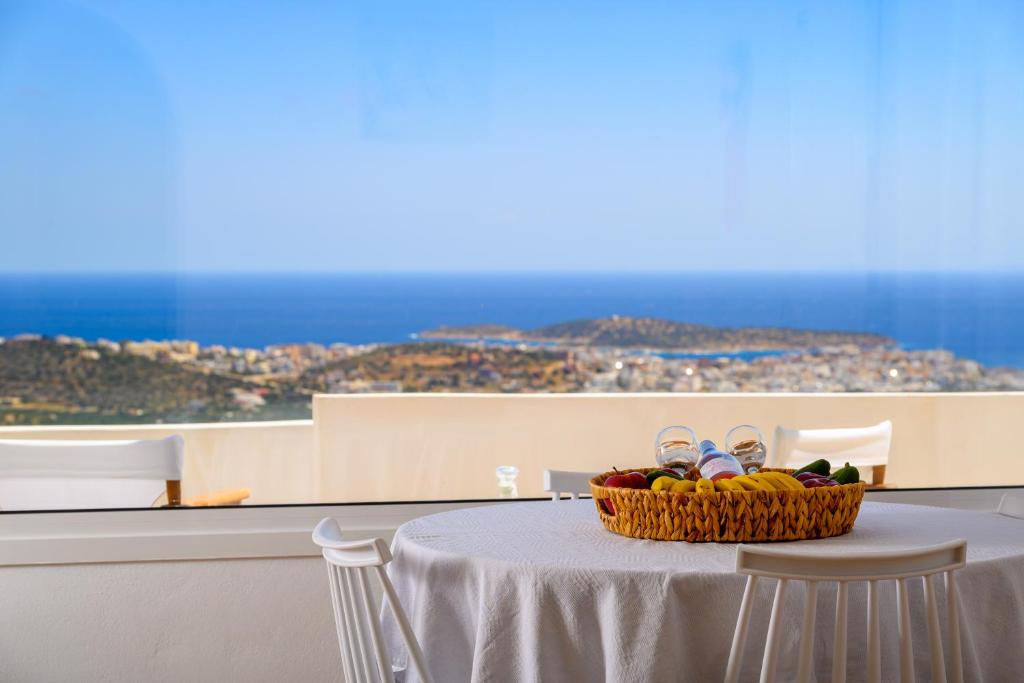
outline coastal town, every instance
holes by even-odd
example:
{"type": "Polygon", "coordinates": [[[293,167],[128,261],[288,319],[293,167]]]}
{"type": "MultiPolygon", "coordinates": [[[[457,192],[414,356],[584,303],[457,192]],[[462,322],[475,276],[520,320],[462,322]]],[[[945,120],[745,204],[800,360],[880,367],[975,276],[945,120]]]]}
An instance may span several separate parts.
{"type": "Polygon", "coordinates": [[[1024,391],[1024,370],[987,367],[944,350],[903,350],[893,340],[867,335],[760,329],[721,331],[646,319],[613,318],[558,326],[559,335],[527,333],[494,327],[429,331],[404,344],[279,344],[260,349],[210,345],[184,340],[88,340],[62,335],[47,337],[27,334],[0,340],[0,424],[61,424],[288,419],[309,417],[312,396],[317,393],[475,392],[861,392],[1024,391]]]}

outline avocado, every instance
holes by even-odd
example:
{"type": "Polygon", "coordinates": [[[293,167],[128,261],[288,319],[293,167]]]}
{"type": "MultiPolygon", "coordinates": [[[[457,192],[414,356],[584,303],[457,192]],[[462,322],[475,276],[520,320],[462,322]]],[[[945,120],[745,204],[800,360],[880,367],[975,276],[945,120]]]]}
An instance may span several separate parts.
{"type": "Polygon", "coordinates": [[[676,472],[669,470],[654,470],[646,474],[648,485],[652,484],[658,477],[667,476],[676,479],[682,479],[682,477],[676,472]]]}
{"type": "Polygon", "coordinates": [[[829,477],[831,470],[831,465],[826,459],[819,459],[797,470],[793,474],[793,476],[806,472],[810,472],[816,474],[826,477],[829,477]]]}
{"type": "Polygon", "coordinates": [[[852,484],[860,482],[859,471],[857,468],[852,466],[847,462],[843,467],[836,471],[831,478],[840,484],[852,484]]]}

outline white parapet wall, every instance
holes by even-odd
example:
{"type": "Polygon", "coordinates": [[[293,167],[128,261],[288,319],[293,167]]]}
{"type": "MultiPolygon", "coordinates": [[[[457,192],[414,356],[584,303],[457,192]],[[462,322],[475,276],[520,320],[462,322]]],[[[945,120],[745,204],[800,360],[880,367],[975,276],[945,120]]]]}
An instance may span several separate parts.
{"type": "Polygon", "coordinates": [[[886,482],[901,487],[999,486],[1024,484],[1024,457],[1019,448],[1018,422],[1024,413],[1024,393],[792,394],[649,394],[427,394],[321,395],[314,398],[314,420],[281,422],[119,426],[0,428],[0,439],[134,439],[179,434],[186,440],[185,497],[244,486],[253,492],[248,504],[455,500],[497,497],[496,466],[517,465],[520,497],[542,497],[541,481],[544,468],[594,471],[652,464],[655,433],[668,424],[688,424],[703,438],[721,440],[729,427],[744,421],[760,426],[769,440],[776,425],[805,428],[866,426],[888,419],[894,422],[894,438],[886,482]]]}
{"type": "Polygon", "coordinates": [[[886,482],[902,487],[997,486],[1024,484],[1018,422],[1024,413],[1024,393],[867,393],[858,394],[553,394],[520,395],[425,394],[405,395],[318,395],[314,400],[314,439],[320,465],[321,501],[381,501],[496,497],[495,467],[512,464],[519,468],[519,495],[540,496],[544,468],[595,471],[653,464],[655,433],[668,424],[687,424],[702,438],[721,440],[732,425],[746,422],[760,426],[769,440],[777,425],[801,428],[869,426],[887,419],[894,423],[894,437],[886,482]]]}
{"type": "Polygon", "coordinates": [[[249,488],[252,496],[245,503],[259,504],[315,502],[319,494],[318,469],[313,443],[313,424],[311,420],[273,422],[155,425],[28,427],[0,427],[0,439],[118,440],[123,439],[152,439],[179,433],[185,440],[185,463],[182,494],[187,498],[225,489],[249,488]]]}

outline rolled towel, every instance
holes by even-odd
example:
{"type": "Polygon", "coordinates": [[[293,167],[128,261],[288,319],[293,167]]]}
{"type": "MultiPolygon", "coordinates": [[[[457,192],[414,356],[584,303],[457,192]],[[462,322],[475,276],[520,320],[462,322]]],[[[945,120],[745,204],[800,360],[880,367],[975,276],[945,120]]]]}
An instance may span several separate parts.
{"type": "Polygon", "coordinates": [[[182,501],[182,506],[193,507],[222,506],[238,505],[252,494],[248,488],[240,488],[238,489],[228,489],[187,499],[182,501]]]}

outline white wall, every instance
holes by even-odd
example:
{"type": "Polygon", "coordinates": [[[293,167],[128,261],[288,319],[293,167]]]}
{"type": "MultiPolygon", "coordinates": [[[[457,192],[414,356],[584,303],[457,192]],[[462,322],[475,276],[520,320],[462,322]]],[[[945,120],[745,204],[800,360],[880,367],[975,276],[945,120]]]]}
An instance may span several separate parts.
{"type": "Polygon", "coordinates": [[[519,490],[522,496],[540,496],[543,468],[605,472],[612,467],[650,466],[654,461],[654,437],[659,429],[672,423],[693,426],[699,437],[721,440],[728,429],[741,422],[760,425],[769,441],[776,425],[804,428],[868,426],[889,419],[895,428],[886,482],[905,487],[1024,485],[1024,458],[1018,424],[1024,412],[1024,393],[916,393],[912,394],[713,394],[491,395],[435,394],[353,396],[325,395],[314,398],[314,442],[321,468],[321,500],[330,501],[458,499],[497,495],[495,468],[506,463],[520,467],[519,490]]]}
{"type": "Polygon", "coordinates": [[[339,659],[325,571],[321,558],[282,558],[215,561],[0,567],[0,681],[23,683],[77,681],[171,682],[192,681],[340,681],[339,659]]]}

